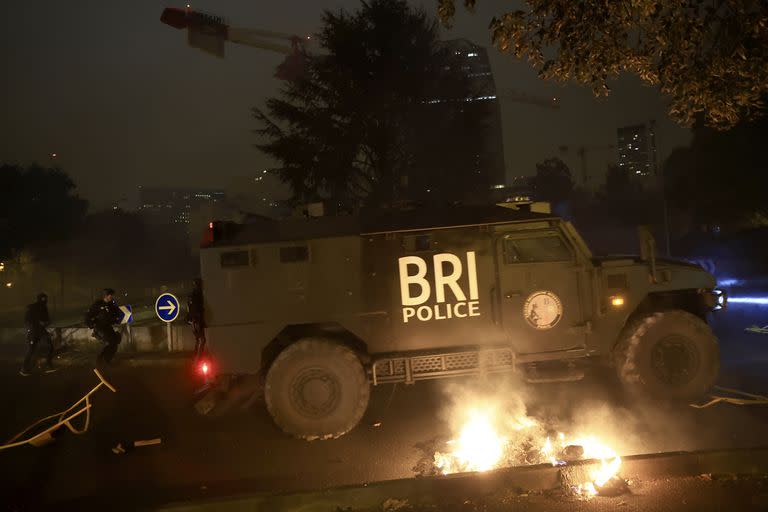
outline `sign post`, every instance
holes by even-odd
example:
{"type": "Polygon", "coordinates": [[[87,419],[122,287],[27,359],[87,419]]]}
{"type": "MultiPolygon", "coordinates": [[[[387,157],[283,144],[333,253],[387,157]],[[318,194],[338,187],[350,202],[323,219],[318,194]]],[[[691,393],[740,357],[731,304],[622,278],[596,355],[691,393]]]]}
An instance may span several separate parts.
{"type": "Polygon", "coordinates": [[[126,325],[128,340],[128,345],[131,346],[132,342],[131,323],[133,322],[132,309],[130,305],[120,305],[119,309],[123,315],[119,323],[126,325]]]}
{"type": "Polygon", "coordinates": [[[158,318],[165,322],[167,327],[166,331],[167,335],[167,340],[168,352],[172,351],[171,323],[179,316],[179,300],[172,294],[167,292],[160,295],[157,299],[155,305],[155,311],[158,318]]]}

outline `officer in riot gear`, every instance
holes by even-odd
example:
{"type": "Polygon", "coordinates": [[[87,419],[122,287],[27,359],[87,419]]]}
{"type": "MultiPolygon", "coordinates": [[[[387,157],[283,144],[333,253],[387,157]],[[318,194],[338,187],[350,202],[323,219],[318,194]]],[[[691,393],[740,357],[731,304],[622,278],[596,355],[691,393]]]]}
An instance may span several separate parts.
{"type": "Polygon", "coordinates": [[[21,369],[19,373],[23,376],[27,376],[31,374],[33,358],[41,341],[47,342],[46,366],[45,373],[50,373],[55,371],[52,362],[54,350],[53,343],[51,336],[47,329],[50,324],[50,319],[47,304],[48,296],[44,293],[39,293],[34,303],[28,305],[25,315],[26,338],[28,345],[28,350],[21,369]]]}
{"type": "Polygon", "coordinates": [[[196,278],[193,282],[193,290],[189,297],[187,306],[188,310],[187,318],[187,322],[191,324],[195,340],[194,358],[198,359],[204,355],[206,351],[205,326],[202,286],[202,279],[196,278]]]}
{"type": "Polygon", "coordinates": [[[103,363],[110,364],[116,352],[122,336],[111,327],[120,321],[122,315],[116,304],[114,297],[115,291],[109,287],[103,290],[101,299],[95,301],[87,312],[85,322],[87,326],[92,329],[92,333],[95,338],[106,344],[98,357],[98,362],[103,363]]]}

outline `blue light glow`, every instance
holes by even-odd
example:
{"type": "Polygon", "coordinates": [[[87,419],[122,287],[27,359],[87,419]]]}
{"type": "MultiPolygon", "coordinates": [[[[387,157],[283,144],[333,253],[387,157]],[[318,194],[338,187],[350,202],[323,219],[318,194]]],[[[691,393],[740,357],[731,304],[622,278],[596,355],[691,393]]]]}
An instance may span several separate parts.
{"type": "Polygon", "coordinates": [[[743,280],[739,279],[729,278],[724,278],[719,280],[718,281],[718,285],[721,286],[737,286],[743,284],[743,280]]]}
{"type": "Polygon", "coordinates": [[[735,303],[739,303],[761,305],[768,305],[768,297],[728,297],[728,303],[730,304],[735,303]]]}

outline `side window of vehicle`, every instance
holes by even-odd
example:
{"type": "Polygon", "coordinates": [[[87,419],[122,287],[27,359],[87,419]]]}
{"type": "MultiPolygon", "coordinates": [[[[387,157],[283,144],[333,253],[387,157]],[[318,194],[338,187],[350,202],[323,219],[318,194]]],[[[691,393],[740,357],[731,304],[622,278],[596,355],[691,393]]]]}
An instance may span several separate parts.
{"type": "Polygon", "coordinates": [[[428,234],[408,235],[403,236],[403,247],[406,253],[423,252],[431,251],[433,249],[432,245],[433,239],[432,234],[426,233],[428,234]]]}
{"type": "Polygon", "coordinates": [[[288,246],[280,248],[280,259],[281,263],[288,263],[305,262],[309,260],[309,248],[305,245],[300,246],[288,246]]]}
{"type": "Polygon", "coordinates": [[[239,250],[237,251],[232,251],[222,252],[220,255],[220,264],[222,268],[227,268],[247,266],[249,265],[249,253],[245,250],[239,250]]]}
{"type": "Polygon", "coordinates": [[[510,264],[520,263],[551,262],[568,261],[572,260],[572,253],[560,237],[554,234],[552,235],[538,236],[527,238],[504,238],[504,255],[505,263],[510,264]]]}

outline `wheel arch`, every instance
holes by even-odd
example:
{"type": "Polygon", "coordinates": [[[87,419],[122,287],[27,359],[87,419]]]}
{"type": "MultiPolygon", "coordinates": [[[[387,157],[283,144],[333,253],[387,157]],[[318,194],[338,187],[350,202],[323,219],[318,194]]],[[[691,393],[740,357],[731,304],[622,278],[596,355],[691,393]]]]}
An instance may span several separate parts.
{"type": "Polygon", "coordinates": [[[354,351],[364,365],[369,362],[368,345],[361,339],[335,321],[325,323],[307,323],[286,325],[263,349],[261,355],[261,371],[265,373],[280,353],[288,347],[301,339],[309,337],[321,337],[332,339],[354,351]]]}
{"type": "Polygon", "coordinates": [[[706,321],[706,317],[707,309],[702,302],[700,292],[696,289],[684,289],[679,290],[648,293],[635,309],[628,317],[625,325],[629,325],[634,321],[644,316],[657,312],[662,312],[672,310],[681,310],[686,311],[706,321]]]}

